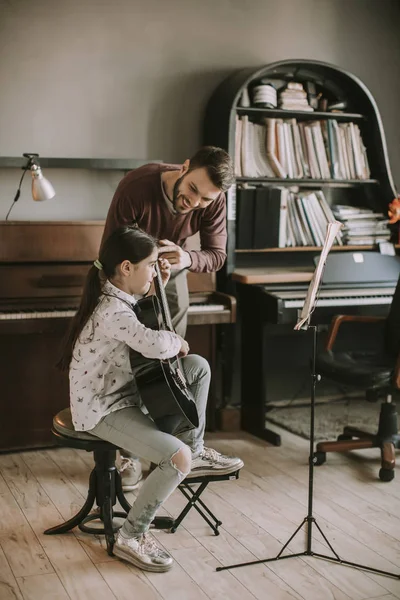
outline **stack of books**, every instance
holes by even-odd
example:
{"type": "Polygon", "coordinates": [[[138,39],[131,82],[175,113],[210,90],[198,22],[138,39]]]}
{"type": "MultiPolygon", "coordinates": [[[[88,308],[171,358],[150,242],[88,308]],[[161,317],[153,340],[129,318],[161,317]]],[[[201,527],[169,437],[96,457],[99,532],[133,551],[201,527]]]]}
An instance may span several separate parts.
{"type": "Polygon", "coordinates": [[[388,228],[388,220],[383,213],[374,213],[371,209],[346,205],[333,205],[332,211],[337,220],[343,222],[343,240],[346,245],[371,245],[390,240],[391,232],[388,228]]]}
{"type": "Polygon", "coordinates": [[[279,108],[286,110],[296,110],[310,112],[314,110],[309,104],[307,98],[307,94],[303,87],[302,83],[289,82],[286,87],[283,91],[279,92],[279,100],[278,104],[279,108]]]}
{"type": "Polygon", "coordinates": [[[365,180],[370,178],[370,172],[367,155],[358,125],[354,123],[338,123],[335,119],[299,122],[295,119],[286,119],[266,118],[262,124],[250,121],[248,115],[241,118],[237,117],[235,151],[235,175],[251,178],[264,177],[271,177],[302,179],[324,179],[365,180]]]}

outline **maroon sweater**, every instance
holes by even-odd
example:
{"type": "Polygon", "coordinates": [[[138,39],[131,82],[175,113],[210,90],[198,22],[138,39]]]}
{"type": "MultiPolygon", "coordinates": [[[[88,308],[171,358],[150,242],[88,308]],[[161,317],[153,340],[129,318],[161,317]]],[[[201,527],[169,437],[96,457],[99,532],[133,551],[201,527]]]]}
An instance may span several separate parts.
{"type": "Polygon", "coordinates": [[[201,251],[190,250],[192,264],[189,271],[198,272],[213,272],[219,270],[224,264],[226,257],[226,206],[225,197],[223,193],[206,208],[193,211],[184,215],[174,215],[169,210],[162,192],[161,181],[161,173],[166,171],[179,170],[180,166],[164,164],[148,164],[129,172],[121,181],[117,188],[108,212],[103,236],[103,240],[118,227],[136,222],[140,228],[158,239],[167,239],[183,247],[187,238],[199,232],[201,251]]]}

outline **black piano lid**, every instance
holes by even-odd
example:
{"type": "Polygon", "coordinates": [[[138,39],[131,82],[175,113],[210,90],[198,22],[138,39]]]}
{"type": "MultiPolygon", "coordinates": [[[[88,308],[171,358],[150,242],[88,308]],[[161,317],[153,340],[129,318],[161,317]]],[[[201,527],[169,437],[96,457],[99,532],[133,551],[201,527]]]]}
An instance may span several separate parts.
{"type": "MultiPolygon", "coordinates": [[[[337,253],[328,255],[322,279],[322,287],[335,288],[340,288],[378,286],[396,287],[400,272],[400,257],[381,254],[378,252],[355,252],[337,253]]],[[[318,262],[319,256],[313,258],[316,265],[318,262]]]]}

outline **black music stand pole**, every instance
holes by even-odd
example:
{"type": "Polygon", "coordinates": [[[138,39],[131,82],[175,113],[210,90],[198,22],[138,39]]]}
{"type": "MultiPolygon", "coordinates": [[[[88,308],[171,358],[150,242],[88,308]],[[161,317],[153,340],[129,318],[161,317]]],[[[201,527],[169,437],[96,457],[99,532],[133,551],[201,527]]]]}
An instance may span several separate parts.
{"type": "MultiPolygon", "coordinates": [[[[400,580],[400,573],[397,574],[349,561],[341,559],[321,529],[313,514],[314,459],[314,447],[315,403],[315,398],[316,384],[322,378],[316,372],[317,332],[317,325],[309,325],[311,316],[316,304],[316,300],[314,300],[309,310],[307,310],[307,318],[301,328],[304,329],[312,329],[313,335],[311,369],[311,399],[310,422],[309,468],[308,489],[308,511],[303,520],[275,557],[251,561],[227,566],[217,567],[215,571],[221,571],[241,567],[271,562],[296,557],[309,556],[318,558],[383,575],[395,578],[400,580]],[[301,529],[307,523],[307,542],[306,549],[302,552],[283,555],[283,553],[287,547],[301,529]],[[331,556],[312,551],[312,532],[313,526],[315,526],[329,547],[333,554],[331,556]]],[[[322,264],[322,268],[318,276],[311,282],[309,293],[312,287],[315,293],[318,289],[324,266],[322,264]]]]}

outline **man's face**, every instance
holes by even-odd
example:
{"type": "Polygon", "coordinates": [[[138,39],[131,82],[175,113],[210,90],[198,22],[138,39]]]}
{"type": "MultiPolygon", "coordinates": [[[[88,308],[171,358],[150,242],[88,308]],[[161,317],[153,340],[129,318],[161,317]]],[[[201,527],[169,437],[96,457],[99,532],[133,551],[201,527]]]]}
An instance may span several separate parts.
{"type": "Polygon", "coordinates": [[[189,170],[179,177],[174,186],[173,195],[173,204],[175,211],[181,214],[186,214],[194,210],[203,209],[210,205],[213,201],[217,199],[222,191],[212,183],[205,168],[199,168],[192,171],[189,170]]]}

